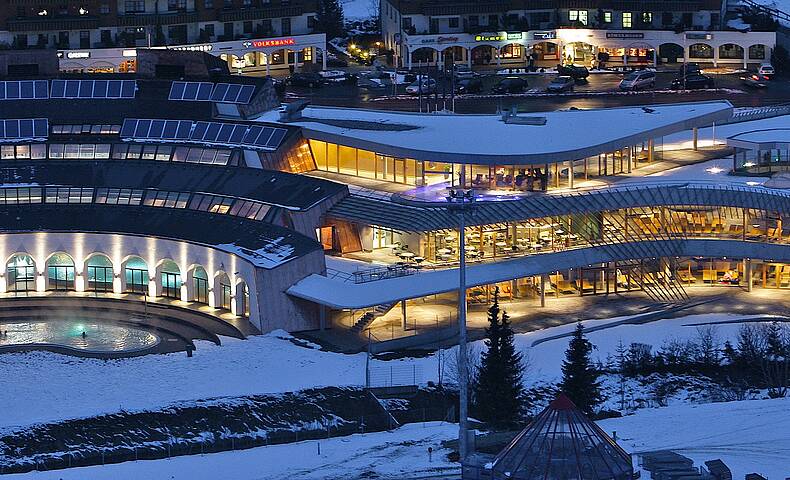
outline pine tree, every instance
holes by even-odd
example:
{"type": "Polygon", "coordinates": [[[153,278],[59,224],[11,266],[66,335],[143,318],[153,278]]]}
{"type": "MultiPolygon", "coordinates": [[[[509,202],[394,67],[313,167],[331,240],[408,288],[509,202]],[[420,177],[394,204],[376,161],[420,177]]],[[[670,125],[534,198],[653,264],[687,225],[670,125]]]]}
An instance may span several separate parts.
{"type": "Polygon", "coordinates": [[[580,321],[577,326],[565,354],[566,358],[563,362],[562,369],[563,376],[560,388],[576,405],[579,409],[588,414],[593,414],[595,408],[602,402],[602,395],[600,389],[599,374],[592,365],[590,355],[594,347],[584,335],[584,328],[580,321]]]}
{"type": "Polygon", "coordinates": [[[511,328],[509,318],[506,312],[502,312],[501,318],[498,302],[498,289],[495,289],[493,302],[488,311],[489,326],[486,330],[486,350],[481,356],[481,361],[474,380],[474,413],[479,419],[488,423],[495,428],[507,428],[520,423],[524,410],[523,398],[524,390],[522,383],[523,366],[522,355],[515,350],[514,341],[514,333],[511,328]]]}
{"type": "Polygon", "coordinates": [[[338,0],[319,0],[316,18],[316,31],[325,33],[328,40],[344,36],[344,20],[343,11],[338,0]]]}

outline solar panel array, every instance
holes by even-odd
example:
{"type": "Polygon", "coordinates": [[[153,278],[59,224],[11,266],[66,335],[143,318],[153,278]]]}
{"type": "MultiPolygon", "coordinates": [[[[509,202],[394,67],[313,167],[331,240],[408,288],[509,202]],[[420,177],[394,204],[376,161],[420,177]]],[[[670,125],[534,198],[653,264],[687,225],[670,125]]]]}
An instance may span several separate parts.
{"type": "Polygon", "coordinates": [[[46,80],[30,80],[28,81],[4,81],[0,82],[0,100],[35,99],[45,99],[49,98],[48,83],[46,80]]]}
{"type": "Polygon", "coordinates": [[[143,139],[166,140],[189,140],[192,126],[192,121],[174,120],[169,120],[125,119],[120,132],[121,137],[126,137],[143,139]]]}
{"type": "Polygon", "coordinates": [[[171,90],[168,99],[173,100],[198,101],[211,101],[221,103],[231,103],[248,104],[251,100],[255,90],[255,85],[245,85],[222,83],[213,84],[206,82],[179,82],[171,83],[171,90]]]}
{"type": "Polygon", "coordinates": [[[168,100],[206,101],[209,101],[214,87],[213,83],[205,82],[172,82],[168,100]]]}
{"type": "Polygon", "coordinates": [[[6,120],[0,120],[0,139],[40,138],[46,138],[48,135],[48,119],[8,119],[6,120]]]}
{"type": "Polygon", "coordinates": [[[131,99],[135,97],[136,87],[136,82],[133,80],[52,80],[50,98],[87,99],[131,99]]]}
{"type": "Polygon", "coordinates": [[[274,149],[278,148],[287,133],[287,129],[258,125],[246,125],[240,124],[198,121],[194,125],[191,121],[177,120],[125,119],[121,129],[120,136],[126,138],[153,140],[162,140],[200,142],[229,145],[236,145],[240,147],[274,149]]]}

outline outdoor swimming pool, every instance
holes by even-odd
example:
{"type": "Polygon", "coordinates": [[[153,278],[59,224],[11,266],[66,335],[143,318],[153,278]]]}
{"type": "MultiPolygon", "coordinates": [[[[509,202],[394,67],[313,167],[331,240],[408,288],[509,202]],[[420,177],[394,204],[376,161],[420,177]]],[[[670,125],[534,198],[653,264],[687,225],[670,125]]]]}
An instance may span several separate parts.
{"type": "Polygon", "coordinates": [[[159,337],[147,331],[116,324],[102,323],[85,320],[49,320],[45,321],[17,321],[0,323],[0,347],[19,345],[55,345],[85,352],[129,352],[143,350],[157,345],[160,341],[159,337]]]}

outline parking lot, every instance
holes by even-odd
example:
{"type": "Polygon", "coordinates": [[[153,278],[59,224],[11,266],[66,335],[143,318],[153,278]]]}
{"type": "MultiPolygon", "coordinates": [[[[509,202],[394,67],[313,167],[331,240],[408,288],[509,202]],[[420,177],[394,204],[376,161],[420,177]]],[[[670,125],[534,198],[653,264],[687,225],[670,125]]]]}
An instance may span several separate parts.
{"type": "MultiPolygon", "coordinates": [[[[286,87],[286,100],[297,98],[310,98],[314,104],[402,110],[411,111],[455,108],[457,113],[490,113],[517,105],[520,111],[541,111],[572,107],[583,108],[592,108],[687,101],[705,101],[725,98],[737,106],[756,106],[787,102],[790,97],[790,81],[773,78],[766,88],[756,89],[746,85],[741,79],[748,73],[735,71],[703,71],[714,80],[714,89],[675,91],[670,88],[671,81],[678,75],[676,70],[661,70],[656,73],[655,87],[633,92],[622,92],[618,87],[625,74],[621,73],[591,73],[586,80],[576,82],[572,91],[560,93],[548,93],[546,89],[550,82],[557,77],[556,73],[516,75],[489,73],[480,73],[481,93],[451,96],[452,82],[446,78],[436,78],[436,92],[431,95],[407,95],[405,84],[369,88],[346,83],[327,83],[318,88],[286,87]],[[499,94],[492,91],[496,85],[509,75],[523,78],[527,84],[522,93],[507,93],[499,94]]],[[[356,74],[364,77],[364,71],[357,70],[356,74]]]]}

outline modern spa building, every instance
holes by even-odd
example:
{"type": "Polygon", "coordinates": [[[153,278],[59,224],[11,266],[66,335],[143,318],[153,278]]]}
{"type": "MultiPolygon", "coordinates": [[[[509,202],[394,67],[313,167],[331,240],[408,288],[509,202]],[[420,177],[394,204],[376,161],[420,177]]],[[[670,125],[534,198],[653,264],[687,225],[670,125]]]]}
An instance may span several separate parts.
{"type": "Polygon", "coordinates": [[[758,133],[713,147],[703,143],[700,129],[733,121],[733,107],[725,101],[594,110],[568,110],[530,114],[448,115],[314,107],[301,102],[282,108],[269,80],[211,73],[198,52],[189,54],[178,79],[155,78],[157,73],[179,67],[170,53],[143,51],[138,75],[68,75],[1,80],[0,87],[0,216],[1,297],[94,298],[199,312],[251,334],[279,329],[295,331],[356,325],[358,331],[400,303],[405,318],[409,302],[438,305],[457,295],[458,263],[461,253],[468,259],[466,294],[469,301],[484,303],[496,286],[504,297],[544,305],[558,296],[637,292],[664,303],[684,302],[695,287],[713,285],[747,290],[790,287],[789,194],[767,175],[787,169],[787,132],[758,133]],[[472,189],[475,199],[473,210],[464,215],[465,229],[459,232],[459,211],[446,201],[451,188],[472,189]],[[716,168],[680,176],[647,176],[719,158],[716,168]],[[746,183],[726,174],[729,169],[763,178],[746,183]],[[465,236],[466,250],[459,253],[460,234],[465,236]]]}

